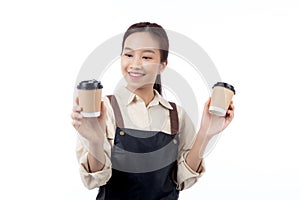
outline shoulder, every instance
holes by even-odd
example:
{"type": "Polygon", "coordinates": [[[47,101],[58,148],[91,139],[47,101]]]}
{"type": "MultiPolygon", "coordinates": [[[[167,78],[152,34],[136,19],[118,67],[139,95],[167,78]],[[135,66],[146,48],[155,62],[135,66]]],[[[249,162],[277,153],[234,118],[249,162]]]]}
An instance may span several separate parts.
{"type": "MultiPolygon", "coordinates": [[[[182,106],[176,103],[169,101],[169,103],[171,107],[175,107],[177,113],[178,119],[179,127],[183,127],[185,124],[189,124],[190,126],[190,123],[189,123],[191,120],[189,116],[185,110],[182,106]]],[[[174,110],[174,109],[175,108],[171,109],[174,110]]]]}
{"type": "Polygon", "coordinates": [[[102,100],[107,108],[108,107],[110,106],[110,100],[109,96],[110,96],[112,95],[107,95],[102,97],[102,100]]]}
{"type": "Polygon", "coordinates": [[[109,96],[110,96],[112,95],[107,95],[102,97],[102,102],[103,100],[106,109],[106,113],[108,117],[109,118],[114,120],[113,108],[110,102],[109,96]]]}
{"type": "Polygon", "coordinates": [[[185,116],[186,114],[186,112],[182,106],[174,102],[170,101],[168,101],[169,104],[172,108],[173,110],[175,106],[176,112],[177,110],[178,116],[179,118],[185,116]]]}
{"type": "Polygon", "coordinates": [[[181,105],[177,104],[174,105],[176,105],[177,113],[178,117],[179,127],[180,132],[194,132],[195,126],[195,125],[186,111],[181,105]],[[188,131],[186,130],[187,128],[188,130],[188,131]]]}

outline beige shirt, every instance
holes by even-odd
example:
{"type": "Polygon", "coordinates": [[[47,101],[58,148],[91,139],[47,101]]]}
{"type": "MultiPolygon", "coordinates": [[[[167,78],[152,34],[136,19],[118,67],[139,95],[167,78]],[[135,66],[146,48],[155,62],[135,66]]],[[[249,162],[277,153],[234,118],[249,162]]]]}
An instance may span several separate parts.
{"type": "MultiPolygon", "coordinates": [[[[126,106],[120,106],[125,128],[164,132],[167,134],[171,134],[169,111],[172,107],[167,100],[165,100],[156,90],[154,99],[153,99],[146,108],[144,101],[141,98],[130,91],[127,88],[123,87],[116,91],[114,95],[119,103],[126,106]]],[[[88,153],[88,147],[83,137],[79,137],[76,149],[77,156],[80,166],[80,175],[85,186],[89,189],[97,188],[107,183],[112,175],[111,153],[116,127],[115,119],[113,110],[108,98],[104,96],[103,100],[107,109],[107,122],[106,120],[107,127],[106,131],[107,137],[104,143],[104,148],[106,160],[104,168],[100,171],[92,173],[88,171],[87,157],[88,153]]],[[[179,124],[179,143],[177,165],[178,163],[177,180],[175,180],[178,190],[182,190],[191,187],[204,172],[204,167],[203,160],[198,168],[197,172],[192,170],[185,161],[185,159],[195,140],[197,133],[191,120],[185,111],[181,107],[177,105],[179,124]]]]}

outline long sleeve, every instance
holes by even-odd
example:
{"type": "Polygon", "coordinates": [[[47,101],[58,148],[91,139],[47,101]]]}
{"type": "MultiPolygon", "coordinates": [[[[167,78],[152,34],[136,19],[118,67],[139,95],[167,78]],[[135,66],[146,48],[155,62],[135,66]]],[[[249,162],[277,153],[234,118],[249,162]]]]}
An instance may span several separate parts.
{"type": "MultiPolygon", "coordinates": [[[[125,127],[130,129],[140,129],[154,131],[161,131],[167,134],[171,134],[171,130],[169,116],[169,109],[172,108],[170,104],[157,93],[154,99],[153,99],[146,108],[142,99],[128,90],[127,89],[118,91],[115,95],[118,101],[122,106],[120,107],[122,115],[124,114],[123,118],[125,127]]],[[[79,164],[80,164],[80,175],[85,186],[90,189],[96,188],[106,184],[112,175],[111,151],[113,146],[116,127],[115,119],[112,107],[107,97],[105,97],[104,102],[107,109],[106,134],[106,139],[104,145],[105,156],[106,160],[104,168],[101,171],[93,173],[89,173],[88,168],[87,156],[88,154],[88,148],[84,139],[79,136],[79,138],[76,151],[79,164]]],[[[175,181],[177,185],[177,189],[180,190],[186,189],[192,186],[204,172],[204,162],[202,161],[197,171],[193,171],[187,164],[185,161],[186,156],[192,147],[196,137],[196,132],[193,123],[185,111],[179,106],[177,106],[179,121],[179,145],[177,163],[178,163],[177,174],[175,181]]]]}
{"type": "Polygon", "coordinates": [[[194,127],[193,123],[187,114],[181,107],[177,106],[179,119],[179,135],[180,139],[178,159],[177,181],[177,189],[180,190],[186,189],[190,187],[196,183],[198,179],[205,171],[204,164],[203,159],[199,166],[197,171],[192,170],[185,161],[185,159],[193,144],[195,140],[197,133],[194,127]]]}
{"type": "Polygon", "coordinates": [[[86,141],[83,137],[78,134],[78,139],[76,147],[76,151],[77,159],[79,163],[79,170],[82,181],[85,186],[89,189],[94,189],[106,184],[109,180],[112,174],[111,153],[112,144],[112,140],[114,136],[115,128],[114,121],[114,117],[112,113],[112,109],[106,97],[104,100],[105,105],[107,109],[107,121],[106,136],[107,136],[104,141],[105,163],[105,164],[104,168],[100,171],[92,173],[89,172],[88,159],[87,161],[88,153],[88,145],[86,141]]]}

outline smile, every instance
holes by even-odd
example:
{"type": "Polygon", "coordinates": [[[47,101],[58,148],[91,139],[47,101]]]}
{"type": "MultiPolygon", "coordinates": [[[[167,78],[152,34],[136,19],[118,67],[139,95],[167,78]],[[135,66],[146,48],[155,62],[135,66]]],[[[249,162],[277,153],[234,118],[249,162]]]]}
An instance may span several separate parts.
{"type": "Polygon", "coordinates": [[[129,75],[133,77],[141,77],[145,75],[146,74],[134,72],[128,72],[129,75]]]}

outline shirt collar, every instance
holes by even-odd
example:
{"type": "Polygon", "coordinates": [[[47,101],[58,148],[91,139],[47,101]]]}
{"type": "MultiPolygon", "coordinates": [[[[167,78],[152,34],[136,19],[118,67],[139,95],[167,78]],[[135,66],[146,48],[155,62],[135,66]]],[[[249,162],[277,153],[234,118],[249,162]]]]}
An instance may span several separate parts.
{"type": "Polygon", "coordinates": [[[173,109],[169,102],[160,95],[157,90],[154,89],[155,95],[154,99],[151,101],[149,105],[158,105],[159,103],[163,106],[170,110],[174,110],[173,109]]]}
{"type": "MultiPolygon", "coordinates": [[[[119,96],[120,94],[121,101],[122,101],[127,105],[136,101],[141,100],[141,97],[140,97],[125,87],[119,90],[118,89],[119,96]]],[[[165,99],[154,89],[155,95],[153,100],[149,103],[148,107],[160,104],[166,108],[171,110],[173,109],[169,102],[165,99]]]]}

